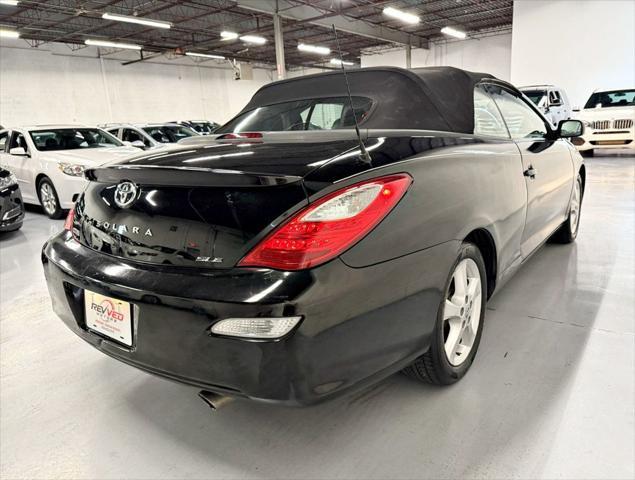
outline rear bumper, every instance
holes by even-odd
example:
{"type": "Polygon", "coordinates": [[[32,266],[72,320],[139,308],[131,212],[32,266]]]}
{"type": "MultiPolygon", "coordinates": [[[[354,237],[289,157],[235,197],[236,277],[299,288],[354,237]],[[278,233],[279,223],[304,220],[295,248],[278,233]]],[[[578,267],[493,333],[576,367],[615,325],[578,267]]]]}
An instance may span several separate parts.
{"type": "Polygon", "coordinates": [[[42,260],[54,310],[71,330],[103,353],[148,372],[215,392],[289,404],[311,404],[380,379],[401,369],[427,350],[435,322],[442,289],[459,245],[452,241],[399,259],[362,269],[351,268],[338,259],[311,271],[283,272],[260,269],[202,270],[184,269],[177,271],[128,263],[81,246],[63,232],[49,240],[43,248],[42,260]],[[134,306],[135,338],[133,348],[126,348],[85,329],[83,308],[84,288],[131,302],[134,306]],[[292,333],[276,341],[253,341],[213,336],[209,333],[211,325],[223,318],[302,315],[303,321],[292,333]]]}
{"type": "Polygon", "coordinates": [[[0,193],[0,232],[12,231],[21,227],[25,214],[24,203],[23,205],[21,194],[18,186],[14,186],[6,189],[0,193]]]}

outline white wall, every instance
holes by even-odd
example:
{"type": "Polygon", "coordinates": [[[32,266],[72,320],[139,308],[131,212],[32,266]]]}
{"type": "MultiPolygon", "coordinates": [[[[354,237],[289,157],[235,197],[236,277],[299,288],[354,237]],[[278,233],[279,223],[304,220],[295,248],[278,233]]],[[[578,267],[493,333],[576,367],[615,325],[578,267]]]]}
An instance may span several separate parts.
{"type": "Polygon", "coordinates": [[[582,105],[592,91],[598,88],[635,87],[635,2],[631,0],[579,0],[575,1],[553,0],[514,0],[511,76],[512,82],[517,85],[548,83],[558,85],[565,89],[574,105],[582,105]]]}
{"type": "Polygon", "coordinates": [[[164,58],[123,66],[122,59],[104,59],[102,72],[102,62],[96,55],[96,50],[87,48],[74,53],[65,46],[51,45],[44,49],[25,48],[23,43],[3,41],[0,47],[0,125],[11,125],[57,123],[79,123],[94,124],[110,122],[142,122],[205,118],[221,123],[229,119],[243,107],[258,88],[272,80],[272,72],[254,68],[252,80],[234,81],[232,69],[215,61],[197,64],[189,58],[173,60],[164,58]]]}
{"type": "MultiPolygon", "coordinates": [[[[511,64],[511,41],[512,37],[510,33],[505,33],[486,37],[476,38],[460,41],[453,41],[432,43],[429,50],[419,49],[412,49],[412,67],[437,66],[452,66],[468,70],[490,73],[503,80],[509,80],[511,64]]],[[[363,55],[361,61],[362,67],[383,66],[393,66],[406,67],[406,57],[404,48],[371,55],[363,55]]]]}

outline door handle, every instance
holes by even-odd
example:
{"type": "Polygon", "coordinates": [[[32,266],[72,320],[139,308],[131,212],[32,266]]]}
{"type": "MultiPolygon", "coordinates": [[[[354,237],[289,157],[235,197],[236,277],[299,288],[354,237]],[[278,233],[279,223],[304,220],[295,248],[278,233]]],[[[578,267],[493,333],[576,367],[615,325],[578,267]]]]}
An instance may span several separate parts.
{"type": "Polygon", "coordinates": [[[524,176],[529,177],[533,179],[536,176],[537,172],[532,165],[528,165],[530,166],[523,172],[524,176]]]}

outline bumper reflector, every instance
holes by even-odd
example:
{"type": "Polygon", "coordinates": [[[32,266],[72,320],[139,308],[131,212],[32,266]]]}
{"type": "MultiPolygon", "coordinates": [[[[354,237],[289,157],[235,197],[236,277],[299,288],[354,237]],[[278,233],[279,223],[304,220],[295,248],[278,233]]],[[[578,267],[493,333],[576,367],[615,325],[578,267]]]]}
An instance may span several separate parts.
{"type": "Polygon", "coordinates": [[[211,329],[212,334],[255,339],[275,339],[283,337],[293,329],[300,321],[302,317],[296,316],[294,317],[271,317],[263,318],[259,317],[253,318],[231,318],[222,320],[213,325],[211,329]]]}

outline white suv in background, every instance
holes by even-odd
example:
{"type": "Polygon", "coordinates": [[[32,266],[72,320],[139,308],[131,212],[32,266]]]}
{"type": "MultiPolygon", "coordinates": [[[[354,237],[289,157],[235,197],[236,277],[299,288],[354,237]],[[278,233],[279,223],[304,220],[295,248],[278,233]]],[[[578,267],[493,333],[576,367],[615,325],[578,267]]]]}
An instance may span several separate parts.
{"type": "Polygon", "coordinates": [[[520,88],[524,95],[530,99],[539,109],[555,128],[561,120],[569,120],[572,116],[572,109],[568,97],[563,89],[553,85],[534,85],[532,86],[525,86],[520,88]]]}
{"type": "Polygon", "coordinates": [[[189,127],[172,123],[159,123],[157,124],[108,124],[103,126],[104,129],[124,142],[136,147],[143,149],[148,149],[165,148],[176,143],[180,140],[194,136],[200,135],[189,127]]]}
{"type": "Polygon", "coordinates": [[[595,148],[623,149],[625,148],[635,150],[635,88],[627,89],[600,91],[593,92],[582,110],[578,113],[576,118],[582,121],[585,126],[585,130],[583,136],[572,141],[579,151],[588,155],[592,155],[595,148]]]}
{"type": "Polygon", "coordinates": [[[140,153],[137,148],[126,146],[116,138],[103,130],[94,127],[47,125],[0,130],[0,164],[7,166],[17,177],[25,204],[40,204],[50,218],[61,218],[65,210],[72,207],[75,194],[81,193],[87,183],[83,175],[85,168],[102,164],[110,161],[127,158],[140,153]]]}

